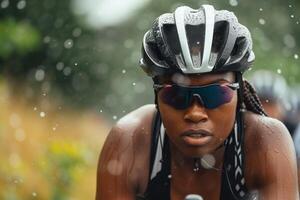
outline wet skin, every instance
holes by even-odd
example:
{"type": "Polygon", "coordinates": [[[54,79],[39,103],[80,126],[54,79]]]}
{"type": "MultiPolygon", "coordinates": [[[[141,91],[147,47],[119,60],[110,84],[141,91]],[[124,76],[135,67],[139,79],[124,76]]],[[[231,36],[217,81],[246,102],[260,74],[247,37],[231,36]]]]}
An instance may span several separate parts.
{"type": "MultiPolygon", "coordinates": [[[[205,109],[196,98],[186,110],[177,110],[162,102],[158,93],[158,102],[163,122],[170,140],[172,162],[171,160],[171,200],[182,200],[188,194],[193,193],[200,194],[204,199],[215,200],[219,199],[221,182],[221,171],[224,149],[222,145],[234,125],[237,100],[236,91],[234,96],[230,102],[215,109],[205,109]],[[200,157],[207,154],[213,155],[216,161],[213,169],[201,168],[198,172],[193,171],[194,164],[193,157],[200,157]],[[191,130],[209,133],[209,138],[199,145],[195,145],[193,138],[184,138],[183,134],[191,130]]],[[[96,200],[112,199],[117,200],[134,200],[136,195],[144,193],[148,185],[151,126],[155,110],[155,105],[146,105],[124,116],[112,129],[108,136],[100,156],[98,168],[96,200]]],[[[280,200],[284,199],[291,200],[298,199],[296,160],[292,141],[288,132],[281,122],[271,118],[260,116],[250,112],[245,112],[245,178],[248,189],[259,191],[260,199],[273,200],[280,200]]],[[[212,83],[234,82],[233,73],[222,74],[189,76],[188,81],[183,83],[189,85],[206,85],[212,83]]],[[[170,82],[170,79],[163,79],[164,82],[170,82]]]]}

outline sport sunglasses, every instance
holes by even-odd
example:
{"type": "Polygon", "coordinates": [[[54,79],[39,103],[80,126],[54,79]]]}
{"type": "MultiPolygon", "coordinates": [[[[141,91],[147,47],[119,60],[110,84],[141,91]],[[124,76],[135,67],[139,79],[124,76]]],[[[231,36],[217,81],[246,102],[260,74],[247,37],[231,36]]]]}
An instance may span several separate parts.
{"type": "Polygon", "coordinates": [[[171,106],[176,109],[181,110],[188,108],[192,102],[194,97],[198,97],[204,107],[208,109],[213,109],[218,107],[231,101],[235,90],[239,89],[239,83],[226,83],[224,84],[213,84],[202,86],[181,86],[176,84],[166,85],[154,84],[153,86],[155,90],[160,91],[159,95],[163,102],[171,106]]]}

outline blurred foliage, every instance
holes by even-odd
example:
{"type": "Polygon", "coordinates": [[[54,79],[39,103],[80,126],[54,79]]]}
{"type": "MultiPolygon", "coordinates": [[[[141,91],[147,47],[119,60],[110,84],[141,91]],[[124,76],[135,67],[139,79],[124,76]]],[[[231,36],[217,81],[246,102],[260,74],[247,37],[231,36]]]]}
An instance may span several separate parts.
{"type": "MultiPolygon", "coordinates": [[[[115,26],[93,29],[84,23],[85,16],[75,15],[71,8],[73,1],[45,0],[41,1],[35,0],[28,1],[22,0],[1,0],[0,25],[0,40],[0,71],[10,82],[16,94],[20,94],[26,97],[29,101],[34,102],[43,95],[52,96],[52,104],[94,108],[115,119],[132,109],[144,104],[153,102],[151,86],[151,80],[138,69],[138,61],[140,56],[141,40],[144,33],[151,25],[155,18],[165,12],[172,12],[182,2],[171,0],[157,1],[153,0],[148,2],[143,8],[134,13],[132,17],[115,26]]],[[[239,1],[235,0],[218,1],[191,0],[185,3],[195,9],[204,3],[214,4],[217,9],[227,9],[235,12],[241,22],[249,28],[253,35],[254,47],[257,58],[255,68],[266,68],[280,73],[287,78],[290,83],[294,84],[300,80],[299,58],[299,41],[300,29],[298,12],[300,1],[290,0],[283,2],[279,0],[253,1],[239,1]]]]}
{"type": "Polygon", "coordinates": [[[0,200],[28,200],[39,199],[66,200],[93,199],[95,194],[96,180],[96,171],[98,156],[108,130],[105,121],[93,112],[82,112],[66,110],[47,112],[44,117],[41,113],[40,108],[29,107],[18,99],[11,98],[8,94],[8,90],[4,83],[0,82],[0,144],[1,148],[0,157],[0,200]]]}

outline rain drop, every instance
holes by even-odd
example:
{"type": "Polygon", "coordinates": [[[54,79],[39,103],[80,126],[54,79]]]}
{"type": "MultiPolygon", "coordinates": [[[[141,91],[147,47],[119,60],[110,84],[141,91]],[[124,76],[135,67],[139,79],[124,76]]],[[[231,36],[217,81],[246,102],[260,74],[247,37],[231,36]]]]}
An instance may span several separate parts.
{"type": "Polygon", "coordinates": [[[59,62],[58,64],[57,62],[56,68],[59,72],[60,71],[64,68],[64,63],[63,62],[59,62]]]}
{"type": "Polygon", "coordinates": [[[259,21],[260,24],[263,25],[266,23],[264,19],[260,18],[259,21]]]}
{"type": "Polygon", "coordinates": [[[9,0],[3,0],[1,3],[1,8],[7,8],[9,5],[9,0]]]}
{"type": "Polygon", "coordinates": [[[234,7],[238,5],[238,1],[236,0],[229,0],[229,4],[232,6],[234,6],[234,7]]]}
{"type": "Polygon", "coordinates": [[[73,47],[73,40],[71,39],[67,39],[64,43],[64,47],[67,49],[69,49],[73,47]]]}
{"type": "Polygon", "coordinates": [[[63,73],[66,77],[67,76],[71,74],[72,69],[70,67],[66,67],[65,69],[64,67],[63,73]]]}
{"type": "Polygon", "coordinates": [[[134,86],[137,84],[134,82],[131,84],[134,86]]]}
{"type": "Polygon", "coordinates": [[[294,59],[298,60],[297,59],[299,58],[298,54],[294,54],[294,59]]]}
{"type": "Polygon", "coordinates": [[[35,78],[37,81],[43,81],[45,76],[45,71],[42,69],[38,69],[37,71],[36,69],[35,78]]]}
{"type": "Polygon", "coordinates": [[[15,135],[15,139],[20,142],[23,142],[24,141],[26,137],[25,133],[23,129],[20,128],[16,130],[15,135]]]}
{"type": "Polygon", "coordinates": [[[205,169],[209,169],[214,168],[216,161],[213,155],[207,154],[208,155],[204,155],[201,159],[201,164],[205,169]]]}
{"type": "Polygon", "coordinates": [[[81,35],[82,31],[80,28],[76,28],[72,31],[74,32],[72,33],[74,37],[79,37],[81,35]]]}
{"type": "Polygon", "coordinates": [[[44,118],[46,114],[44,113],[46,112],[40,112],[40,117],[43,118],[44,118]]]}
{"type": "Polygon", "coordinates": [[[125,74],[126,72],[125,68],[124,70],[123,68],[122,73],[125,74]]]}
{"type": "Polygon", "coordinates": [[[294,15],[290,15],[291,18],[294,18],[294,15]]]}
{"type": "Polygon", "coordinates": [[[263,9],[264,8],[259,8],[259,12],[260,10],[262,13],[263,9]]]}
{"type": "Polygon", "coordinates": [[[277,69],[277,73],[280,74],[282,73],[281,69],[277,69]]]}
{"type": "Polygon", "coordinates": [[[121,175],[122,171],[123,171],[123,167],[122,163],[117,160],[110,160],[107,165],[107,169],[110,174],[116,176],[121,175]]]}
{"type": "Polygon", "coordinates": [[[45,36],[43,39],[44,44],[45,43],[49,43],[51,41],[51,37],[49,36],[45,36]]]}
{"type": "Polygon", "coordinates": [[[100,112],[101,113],[104,111],[101,109],[100,112]]]}
{"type": "Polygon", "coordinates": [[[13,128],[17,128],[21,125],[22,121],[19,115],[15,113],[12,113],[10,116],[9,122],[10,120],[10,124],[13,128]]]}
{"type": "Polygon", "coordinates": [[[22,0],[18,2],[17,7],[19,10],[24,9],[26,6],[26,1],[24,0],[22,0]]]}

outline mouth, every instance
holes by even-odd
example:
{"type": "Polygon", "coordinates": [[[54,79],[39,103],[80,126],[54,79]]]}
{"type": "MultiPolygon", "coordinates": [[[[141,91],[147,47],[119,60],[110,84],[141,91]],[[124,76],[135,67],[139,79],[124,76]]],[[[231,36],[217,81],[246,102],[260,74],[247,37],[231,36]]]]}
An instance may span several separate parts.
{"type": "Polygon", "coordinates": [[[203,146],[207,144],[213,139],[213,135],[209,132],[204,130],[189,130],[181,134],[181,136],[184,142],[185,143],[190,146],[203,146]]]}

